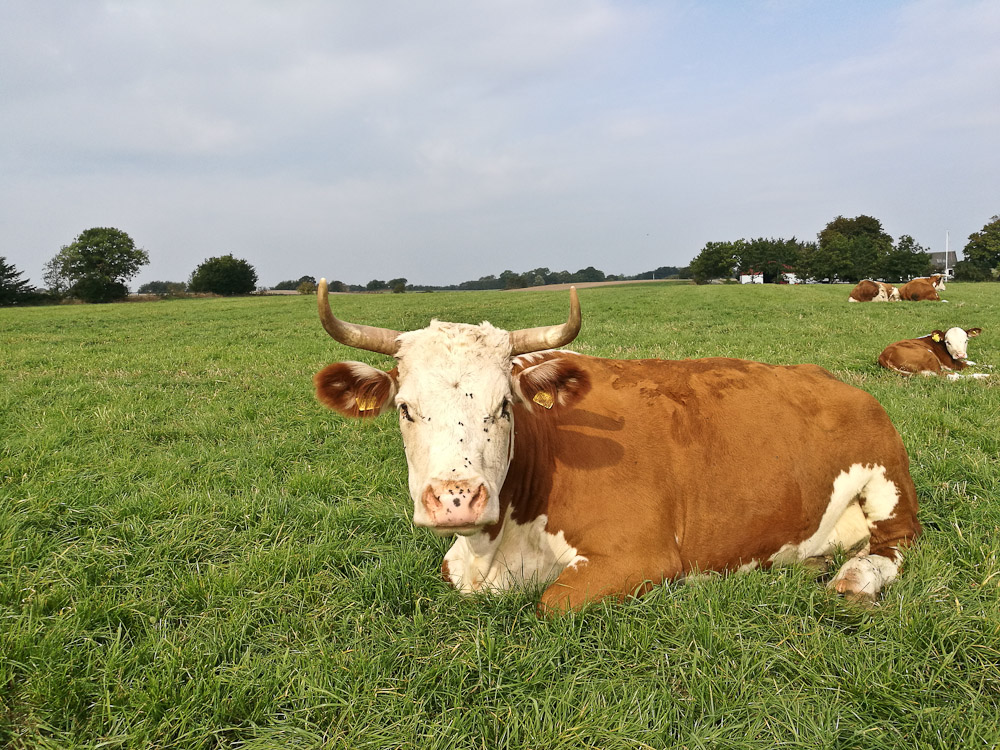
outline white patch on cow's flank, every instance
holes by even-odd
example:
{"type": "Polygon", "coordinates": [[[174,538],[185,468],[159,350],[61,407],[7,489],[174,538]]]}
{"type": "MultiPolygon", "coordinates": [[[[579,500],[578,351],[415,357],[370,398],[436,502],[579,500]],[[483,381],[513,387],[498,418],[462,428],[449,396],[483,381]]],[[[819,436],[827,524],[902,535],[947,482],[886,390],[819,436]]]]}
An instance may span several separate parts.
{"type": "Polygon", "coordinates": [[[899,493],[894,483],[885,477],[885,466],[854,464],[847,470],[840,473],[834,481],[829,503],[817,530],[807,539],[797,544],[786,544],[768,559],[775,564],[799,561],[832,553],[836,548],[851,549],[861,544],[870,533],[871,526],[876,522],[891,517],[898,501],[899,493]]]}
{"type": "Polygon", "coordinates": [[[500,591],[532,583],[546,583],[552,581],[566,568],[586,562],[587,558],[579,555],[576,548],[567,543],[563,531],[553,534],[546,531],[547,515],[541,515],[527,524],[517,524],[508,509],[499,535],[492,542],[486,533],[458,538],[445,556],[451,581],[461,593],[472,593],[478,591],[500,591]]]}

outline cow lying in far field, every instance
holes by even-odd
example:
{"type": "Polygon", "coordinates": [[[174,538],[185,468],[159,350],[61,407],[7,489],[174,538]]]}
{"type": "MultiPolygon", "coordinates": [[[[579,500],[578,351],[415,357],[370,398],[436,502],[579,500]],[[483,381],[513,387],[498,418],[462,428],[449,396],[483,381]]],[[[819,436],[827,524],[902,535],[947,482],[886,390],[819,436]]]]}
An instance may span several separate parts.
{"type": "Polygon", "coordinates": [[[849,302],[873,302],[896,301],[900,301],[900,292],[896,287],[889,283],[873,281],[874,280],[861,280],[854,288],[849,297],[849,302]]]}
{"type": "Polygon", "coordinates": [[[917,278],[905,284],[899,289],[900,299],[911,301],[947,301],[941,299],[939,291],[945,291],[944,276],[937,274],[929,277],[917,278]]]}
{"type": "Polygon", "coordinates": [[[698,571],[733,571],[823,556],[838,548],[853,551],[829,585],[847,596],[873,599],[899,573],[903,549],[920,533],[915,492],[904,444],[877,400],[813,365],[777,366],[726,358],[675,361],[602,359],[559,350],[579,333],[582,318],[575,288],[570,293],[570,315],[565,324],[508,332],[491,326],[432,321],[426,329],[403,332],[348,323],[333,316],[324,279],[318,289],[319,314],[327,332],[341,344],[393,356],[396,365],[387,372],[357,361],[331,364],[314,376],[318,399],[346,417],[372,417],[395,410],[401,429],[415,524],[457,536],[441,567],[445,579],[461,592],[496,591],[535,581],[546,584],[539,612],[564,611],[604,597],[622,598],[698,571]]]}
{"type": "MultiPolygon", "coordinates": [[[[945,374],[952,380],[960,378],[959,372],[968,366],[976,364],[967,359],[967,347],[969,338],[978,336],[981,332],[980,328],[963,329],[959,327],[953,327],[944,332],[937,330],[923,337],[895,342],[884,349],[877,361],[883,367],[908,376],[915,374],[930,376],[945,374]]],[[[975,373],[970,376],[976,378],[985,378],[989,374],[975,373]]]]}

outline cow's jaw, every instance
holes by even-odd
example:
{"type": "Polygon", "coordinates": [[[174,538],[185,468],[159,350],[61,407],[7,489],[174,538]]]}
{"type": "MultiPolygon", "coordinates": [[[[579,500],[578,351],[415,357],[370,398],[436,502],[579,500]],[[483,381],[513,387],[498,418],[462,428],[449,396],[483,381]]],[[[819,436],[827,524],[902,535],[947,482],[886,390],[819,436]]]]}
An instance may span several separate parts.
{"type": "Polygon", "coordinates": [[[945,341],[946,347],[950,355],[955,359],[961,361],[967,358],[968,335],[966,331],[959,327],[952,327],[945,334],[945,341]]]}
{"type": "Polygon", "coordinates": [[[398,362],[398,390],[396,398],[409,475],[409,490],[414,503],[414,523],[444,533],[472,534],[500,520],[499,495],[512,457],[513,443],[510,372],[510,346],[508,333],[486,323],[476,326],[433,321],[428,328],[401,335],[398,362]]]}

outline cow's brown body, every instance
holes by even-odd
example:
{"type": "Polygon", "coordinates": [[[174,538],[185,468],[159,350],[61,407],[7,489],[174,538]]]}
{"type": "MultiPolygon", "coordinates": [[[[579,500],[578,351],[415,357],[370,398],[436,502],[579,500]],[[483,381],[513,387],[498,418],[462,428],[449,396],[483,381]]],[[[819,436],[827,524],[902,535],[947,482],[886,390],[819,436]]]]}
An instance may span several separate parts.
{"type": "Polygon", "coordinates": [[[879,282],[871,280],[861,280],[854,288],[849,296],[849,301],[854,302],[889,301],[898,301],[900,298],[900,293],[892,284],[884,282],[879,282]]]}
{"type": "Polygon", "coordinates": [[[902,300],[913,301],[941,301],[939,290],[944,288],[942,275],[935,275],[930,277],[913,279],[899,288],[899,295],[902,300]]]}
{"type": "Polygon", "coordinates": [[[873,525],[870,554],[888,555],[918,535],[917,504],[904,446],[881,406],[868,394],[842,383],[816,366],[779,367],[741,360],[623,361],[550,353],[545,358],[570,357],[586,371],[593,388],[570,410],[517,409],[514,457],[500,499],[514,521],[525,525],[547,514],[546,531],[564,537],[587,562],[603,561],[599,574],[590,564],[567,568],[546,591],[541,604],[559,609],[611,594],[619,595],[696,571],[731,571],[757,564],[767,567],[782,548],[799,544],[815,533],[829,504],[834,480],[853,466],[881,465],[900,493],[892,518],[873,525]]]}

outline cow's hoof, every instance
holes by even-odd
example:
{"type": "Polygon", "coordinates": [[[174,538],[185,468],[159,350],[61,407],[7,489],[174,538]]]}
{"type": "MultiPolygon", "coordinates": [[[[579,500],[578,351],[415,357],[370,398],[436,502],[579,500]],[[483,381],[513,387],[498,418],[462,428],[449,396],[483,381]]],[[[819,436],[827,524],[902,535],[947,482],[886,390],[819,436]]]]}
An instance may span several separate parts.
{"type": "Polygon", "coordinates": [[[851,601],[868,604],[874,603],[877,598],[877,593],[874,589],[872,576],[865,569],[867,561],[860,560],[856,558],[852,561],[854,565],[845,566],[834,580],[828,585],[846,599],[851,601]]]}

